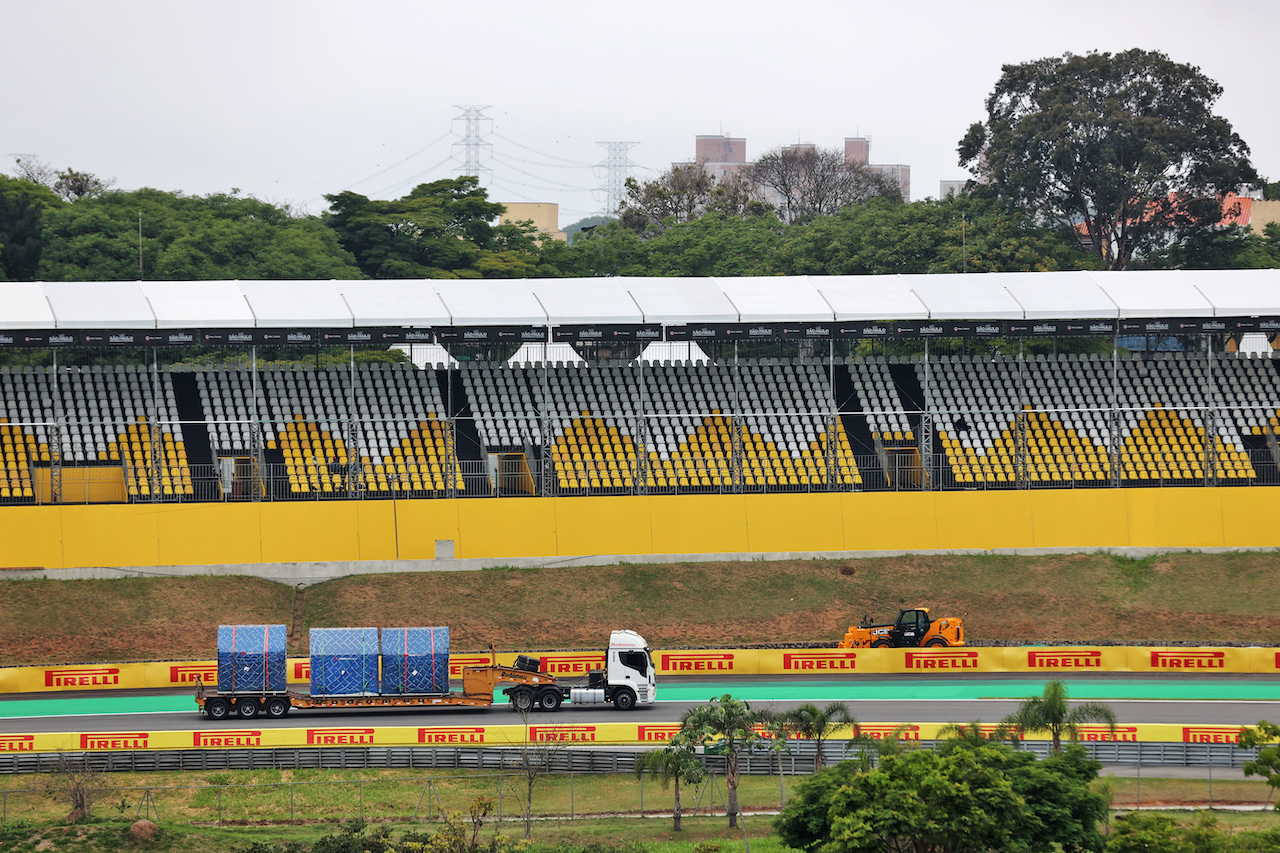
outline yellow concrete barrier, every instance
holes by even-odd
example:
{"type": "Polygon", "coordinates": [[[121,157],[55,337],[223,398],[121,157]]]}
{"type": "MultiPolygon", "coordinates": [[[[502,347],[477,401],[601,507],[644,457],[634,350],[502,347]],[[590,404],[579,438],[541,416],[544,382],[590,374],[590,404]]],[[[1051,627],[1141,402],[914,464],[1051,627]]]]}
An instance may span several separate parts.
{"type": "MultiPolygon", "coordinates": [[[[159,750],[329,747],[442,746],[500,747],[534,743],[621,745],[662,743],[678,731],[677,723],[549,723],[528,726],[508,725],[322,726],[299,728],[255,728],[251,725],[212,727],[181,731],[149,731],[138,729],[113,731],[0,735],[0,753],[159,750]]],[[[1118,725],[1115,730],[1093,725],[1082,727],[1082,742],[1187,743],[1237,744],[1242,727],[1164,724],[1118,725]]],[[[858,725],[856,733],[874,739],[937,740],[944,725],[940,723],[869,722],[858,725]]],[[[835,734],[835,738],[847,738],[856,734],[851,727],[835,734]]],[[[994,731],[994,726],[984,725],[985,734],[994,731]]]]}
{"type": "Polygon", "coordinates": [[[67,568],[433,559],[437,540],[452,540],[456,558],[497,558],[598,554],[682,554],[1071,547],[1227,547],[1280,546],[1280,528],[1270,523],[1269,510],[1280,496],[1280,486],[1249,488],[1059,490],[963,492],[644,496],[532,498],[518,500],[426,499],[363,501],[0,507],[0,569],[39,566],[51,571],[67,568]]]}

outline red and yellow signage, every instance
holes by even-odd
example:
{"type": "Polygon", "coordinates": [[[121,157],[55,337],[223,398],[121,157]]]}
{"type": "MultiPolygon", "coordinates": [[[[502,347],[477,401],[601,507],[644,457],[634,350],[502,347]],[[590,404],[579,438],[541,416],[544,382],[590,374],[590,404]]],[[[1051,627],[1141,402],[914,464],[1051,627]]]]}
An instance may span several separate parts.
{"type": "MultiPolygon", "coordinates": [[[[190,731],[116,731],[85,733],[51,733],[0,735],[0,752],[109,751],[321,747],[410,746],[509,746],[525,743],[526,729],[518,725],[469,726],[427,726],[411,727],[372,726],[356,727],[339,726],[283,729],[212,728],[190,731]]],[[[528,726],[528,741],[537,743],[618,745],[663,743],[679,729],[676,723],[618,723],[584,724],[569,723],[528,726]]],[[[1080,736],[1083,742],[1163,742],[1209,744],[1236,744],[1242,727],[1163,724],[1118,725],[1114,731],[1105,726],[1084,726],[1080,736]]],[[[915,741],[938,739],[943,723],[868,722],[857,725],[857,733],[870,738],[915,741]]],[[[850,727],[835,734],[841,738],[851,737],[855,732],[850,727]]],[[[994,732],[994,725],[982,724],[985,735],[994,732]]]]}
{"type": "MultiPolygon", "coordinates": [[[[1280,648],[1063,646],[1059,647],[973,647],[906,649],[769,649],[657,650],[653,654],[658,677],[765,675],[797,676],[882,674],[951,675],[998,673],[1027,673],[1051,676],[1108,672],[1232,674],[1280,672],[1280,648]]],[[[0,693],[27,693],[192,687],[198,680],[215,685],[218,671],[214,661],[0,668],[0,693]]],[[[540,655],[541,668],[555,676],[578,677],[605,666],[604,652],[559,652],[540,655]]],[[[464,667],[491,664],[488,654],[461,654],[450,657],[450,677],[458,680],[464,667]]],[[[308,658],[289,658],[287,675],[291,684],[307,683],[310,678],[308,658]]],[[[496,654],[497,664],[513,666],[516,654],[496,654]]]]}

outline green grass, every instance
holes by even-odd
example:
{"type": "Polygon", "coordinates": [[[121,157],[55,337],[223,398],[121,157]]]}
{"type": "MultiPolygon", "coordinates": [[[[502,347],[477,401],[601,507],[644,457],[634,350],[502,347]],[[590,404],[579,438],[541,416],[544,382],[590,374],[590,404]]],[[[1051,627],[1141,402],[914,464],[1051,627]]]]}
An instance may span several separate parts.
{"type": "MultiPolygon", "coordinates": [[[[306,654],[307,628],[352,625],[449,625],[455,651],[485,649],[491,643],[505,650],[599,647],[612,628],[633,627],[657,648],[790,642],[833,645],[864,615],[891,620],[901,607],[928,606],[938,616],[963,616],[970,643],[1175,642],[1280,645],[1280,553],[1244,552],[1227,554],[1175,554],[1132,560],[1105,555],[891,557],[860,560],[761,561],[588,567],[496,568],[478,572],[407,573],[343,578],[306,589],[293,654],[306,654]]],[[[47,663],[206,658],[212,654],[217,624],[293,621],[292,588],[251,578],[195,577],[65,581],[0,581],[0,665],[47,663]]]]}

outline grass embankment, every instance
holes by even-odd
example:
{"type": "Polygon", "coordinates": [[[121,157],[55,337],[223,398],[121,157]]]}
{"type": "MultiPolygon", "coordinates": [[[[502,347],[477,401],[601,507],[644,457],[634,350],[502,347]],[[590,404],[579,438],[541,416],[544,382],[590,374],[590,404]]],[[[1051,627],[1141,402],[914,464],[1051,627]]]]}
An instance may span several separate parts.
{"type": "MultiPolygon", "coordinates": [[[[159,814],[162,836],[142,849],[221,853],[259,841],[295,841],[308,845],[357,816],[396,829],[430,830],[427,813],[463,811],[477,797],[492,797],[496,807],[484,832],[522,837],[518,800],[523,778],[508,774],[503,781],[503,823],[497,823],[498,778],[472,771],[280,771],[266,770],[207,773],[112,774],[107,780],[113,787],[95,806],[96,822],[74,828],[63,825],[68,806],[43,792],[49,776],[0,776],[5,806],[5,827],[0,830],[0,850],[56,850],[78,853],[135,848],[123,840],[129,822],[140,814],[159,814]],[[224,826],[216,827],[220,808],[224,826]]],[[[692,853],[699,842],[721,844],[721,853],[740,853],[742,832],[728,830],[724,816],[707,816],[709,802],[722,810],[722,799],[710,790],[684,789],[685,832],[672,833],[669,816],[673,794],[647,779],[643,806],[648,817],[641,819],[639,783],[629,774],[577,774],[541,777],[535,786],[533,840],[540,847],[598,845],[625,853],[641,844],[647,853],[692,853]]],[[[777,809],[781,798],[779,778],[747,776],[740,787],[747,832],[756,853],[781,853],[784,849],[774,834],[771,816],[749,812],[777,809]]],[[[1143,778],[1142,804],[1201,805],[1207,802],[1207,780],[1143,778]]],[[[1259,781],[1220,780],[1214,784],[1214,803],[1262,803],[1268,787],[1259,781]]],[[[1219,812],[1219,822],[1232,829],[1263,829],[1280,826],[1280,816],[1274,812],[1219,812]]],[[[1134,805],[1137,780],[1109,778],[1094,784],[1112,787],[1116,808],[1134,805]]],[[[800,777],[787,777],[786,786],[793,790],[800,777]]],[[[1193,812],[1182,812],[1183,819],[1194,821],[1193,812]]]]}
{"type": "MultiPolygon", "coordinates": [[[[656,647],[705,646],[795,642],[834,644],[864,614],[891,619],[900,607],[929,606],[936,615],[963,615],[970,643],[1147,642],[1280,644],[1280,553],[1243,553],[1212,555],[1186,553],[1132,560],[1099,554],[1036,557],[961,556],[488,570],[480,572],[398,574],[344,578],[306,589],[292,652],[306,654],[306,628],[332,626],[449,625],[454,650],[483,649],[491,642],[501,649],[598,647],[613,627],[635,627],[656,647]]],[[[7,581],[0,588],[0,664],[204,658],[211,655],[218,623],[294,622],[294,592],[287,587],[254,578],[135,578],[101,581],[7,581]]]]}

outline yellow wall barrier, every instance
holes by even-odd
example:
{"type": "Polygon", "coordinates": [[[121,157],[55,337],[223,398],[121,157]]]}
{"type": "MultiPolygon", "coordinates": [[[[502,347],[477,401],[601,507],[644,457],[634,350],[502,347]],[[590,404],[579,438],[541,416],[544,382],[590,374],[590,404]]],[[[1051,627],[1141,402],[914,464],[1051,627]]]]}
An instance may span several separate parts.
{"type": "MultiPolygon", "coordinates": [[[[653,655],[658,677],[683,676],[719,677],[761,675],[808,677],[821,675],[940,674],[1030,673],[1047,677],[1105,672],[1239,674],[1280,672],[1280,648],[1070,646],[1066,647],[971,647],[914,649],[783,649],[655,650],[653,655]]],[[[210,686],[218,681],[215,661],[131,663],[0,668],[0,694],[194,687],[197,677],[210,686]]],[[[558,676],[579,677],[605,666],[605,652],[598,651],[544,653],[541,657],[544,670],[558,676]]],[[[491,663],[488,653],[450,655],[450,678],[461,679],[463,667],[491,663]]],[[[288,658],[288,683],[301,684],[310,682],[309,658],[288,658]]],[[[497,654],[496,663],[511,666],[517,656],[513,653],[497,654]]]]}
{"type": "MultiPolygon", "coordinates": [[[[472,726],[449,725],[403,726],[321,726],[309,728],[268,728],[228,726],[186,731],[150,731],[138,730],[0,735],[0,753],[265,748],[318,747],[442,746],[498,747],[525,744],[526,728],[514,725],[472,726]]],[[[535,724],[528,727],[529,742],[610,745],[660,743],[670,738],[678,729],[677,723],[647,723],[561,724],[535,724]]],[[[1084,741],[1164,742],[1169,743],[1237,743],[1242,727],[1163,724],[1118,725],[1113,733],[1105,726],[1085,726],[1081,736],[1084,741]]],[[[937,740],[942,723],[861,723],[858,732],[872,738],[896,738],[904,740],[937,740]]],[[[853,731],[836,732],[836,737],[851,737],[853,731]]]]}
{"type": "Polygon", "coordinates": [[[309,502],[79,506],[16,506],[0,508],[0,568],[68,568],[412,559],[434,559],[436,540],[453,540],[458,558],[496,558],[582,555],[980,549],[1050,547],[1221,547],[1280,546],[1280,531],[1268,515],[1280,496],[1280,486],[1241,488],[1062,490],[959,492],[659,496],[309,502]]]}

